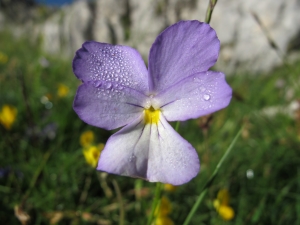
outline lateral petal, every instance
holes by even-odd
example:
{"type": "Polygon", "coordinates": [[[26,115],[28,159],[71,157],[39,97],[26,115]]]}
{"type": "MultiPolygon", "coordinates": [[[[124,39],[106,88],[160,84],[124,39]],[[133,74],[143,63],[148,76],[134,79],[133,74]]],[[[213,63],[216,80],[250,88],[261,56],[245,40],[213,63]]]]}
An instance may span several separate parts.
{"type": "Polygon", "coordinates": [[[162,92],[155,97],[155,105],[160,108],[163,114],[168,121],[183,121],[197,118],[201,116],[209,114],[226,107],[230,102],[232,95],[232,90],[226,82],[224,74],[220,72],[209,71],[201,73],[195,74],[184,79],[162,92]]]}
{"type": "Polygon", "coordinates": [[[150,87],[150,91],[158,93],[158,92],[163,90],[183,79],[193,74],[206,71],[216,63],[219,53],[220,43],[214,30],[207,24],[195,20],[193,21],[181,21],[169,27],[165,30],[157,37],[150,50],[149,61],[150,87]]]}
{"type": "Polygon", "coordinates": [[[117,82],[121,85],[135,89],[144,92],[144,93],[148,91],[148,72],[141,56],[136,50],[128,46],[114,45],[90,41],[84,43],[81,48],[77,51],[73,61],[73,71],[77,78],[84,82],[102,80],[100,81],[117,82]]]}
{"type": "Polygon", "coordinates": [[[198,156],[194,148],[176,132],[175,132],[162,115],[158,124],[144,124],[142,116],[131,124],[126,126],[110,137],[100,157],[97,169],[110,173],[134,177],[138,177],[149,180],[151,182],[158,182],[169,183],[175,185],[179,185],[188,182],[198,174],[200,166],[198,156]]]}
{"type": "Polygon", "coordinates": [[[128,87],[125,87],[116,82],[96,81],[84,82],[78,89],[73,104],[74,110],[83,121],[91,125],[110,130],[126,125],[133,121],[141,115],[143,111],[143,105],[147,103],[147,97],[143,94],[135,90],[128,87]]]}

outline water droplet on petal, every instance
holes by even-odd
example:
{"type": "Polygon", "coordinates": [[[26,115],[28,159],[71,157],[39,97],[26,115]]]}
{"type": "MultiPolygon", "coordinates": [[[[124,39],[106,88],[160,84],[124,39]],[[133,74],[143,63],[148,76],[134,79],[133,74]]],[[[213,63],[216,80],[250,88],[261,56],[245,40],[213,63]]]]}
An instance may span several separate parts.
{"type": "Polygon", "coordinates": [[[130,161],[128,162],[131,162],[135,160],[136,158],[136,156],[135,155],[131,155],[128,160],[130,161]]]}
{"type": "Polygon", "coordinates": [[[199,88],[200,92],[204,92],[206,89],[206,88],[202,86],[202,87],[199,88]]]}
{"type": "Polygon", "coordinates": [[[101,86],[102,82],[98,80],[99,81],[95,81],[94,84],[94,86],[97,88],[101,86]]]}
{"type": "Polygon", "coordinates": [[[113,85],[109,82],[105,84],[105,88],[108,89],[110,89],[112,86],[113,85]]]}
{"type": "Polygon", "coordinates": [[[210,99],[210,95],[206,94],[204,96],[203,94],[203,99],[207,101],[210,99]]]}

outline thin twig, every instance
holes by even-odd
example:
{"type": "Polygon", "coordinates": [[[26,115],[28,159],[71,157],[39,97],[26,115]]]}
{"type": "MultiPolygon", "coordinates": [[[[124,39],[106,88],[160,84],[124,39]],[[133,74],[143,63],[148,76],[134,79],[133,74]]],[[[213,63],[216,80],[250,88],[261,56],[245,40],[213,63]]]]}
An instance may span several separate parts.
{"type": "MultiPolygon", "coordinates": [[[[270,46],[276,53],[289,73],[293,73],[293,70],[287,60],[286,56],[281,50],[278,46],[268,30],[264,25],[259,17],[255,12],[251,11],[252,16],[260,27],[263,33],[267,39],[268,43],[270,46]]],[[[300,87],[297,81],[296,81],[290,76],[288,76],[288,79],[290,79],[292,84],[297,88],[299,89],[300,87]]]]}
{"type": "Polygon", "coordinates": [[[281,50],[280,50],[278,46],[274,40],[271,36],[268,30],[264,25],[257,14],[255,12],[251,11],[251,13],[253,17],[257,23],[260,27],[264,34],[267,39],[268,43],[269,43],[270,47],[274,49],[278,56],[283,62],[285,65],[286,63],[285,56],[281,50]]]}
{"type": "MultiPolygon", "coordinates": [[[[91,180],[91,172],[90,172],[86,178],[85,181],[84,187],[79,199],[79,203],[80,205],[84,203],[86,200],[88,193],[89,188],[90,188],[92,178],[91,180]]],[[[94,170],[90,170],[92,171],[94,170]]]]}
{"type": "Polygon", "coordinates": [[[97,175],[98,179],[103,190],[105,195],[108,199],[112,197],[113,195],[112,191],[109,187],[106,180],[107,174],[108,173],[102,172],[98,172],[97,175]]]}
{"type": "Polygon", "coordinates": [[[124,207],[122,199],[122,197],[120,189],[116,180],[114,180],[112,181],[115,191],[116,192],[119,205],[120,214],[119,225],[123,225],[124,223],[125,214],[124,207]]]}

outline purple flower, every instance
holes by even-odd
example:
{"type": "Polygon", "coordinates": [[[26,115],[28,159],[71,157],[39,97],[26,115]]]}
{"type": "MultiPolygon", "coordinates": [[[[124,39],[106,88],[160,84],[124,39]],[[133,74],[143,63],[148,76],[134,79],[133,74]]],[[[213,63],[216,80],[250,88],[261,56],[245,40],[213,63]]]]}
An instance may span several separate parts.
{"type": "Polygon", "coordinates": [[[225,80],[223,73],[207,70],[217,62],[220,44],[215,32],[209,25],[198,21],[181,21],[169,27],[158,36],[150,50],[148,71],[139,53],[131,47],[94,42],[85,42],[77,52],[73,62],[73,72],[83,83],[78,89],[74,102],[74,109],[80,118],[88,124],[109,130],[124,127],[110,137],[100,157],[97,169],[110,173],[147,179],[151,182],[160,182],[178,185],[188,182],[199,173],[200,164],[197,153],[194,148],[173,129],[167,121],[183,121],[205,115],[224,108],[229,104],[232,92],[225,80]]]}

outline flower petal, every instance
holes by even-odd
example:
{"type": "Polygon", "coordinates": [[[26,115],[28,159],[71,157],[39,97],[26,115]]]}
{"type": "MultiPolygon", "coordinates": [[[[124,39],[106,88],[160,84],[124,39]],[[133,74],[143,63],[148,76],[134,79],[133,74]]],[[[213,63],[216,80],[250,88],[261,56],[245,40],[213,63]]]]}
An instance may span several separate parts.
{"type": "Polygon", "coordinates": [[[95,81],[84,82],[78,89],[73,106],[74,110],[83,121],[91,125],[106,129],[114,129],[126,125],[141,115],[143,110],[142,104],[147,101],[147,97],[139,92],[133,89],[119,85],[120,84],[115,82],[95,81]]]}
{"type": "Polygon", "coordinates": [[[154,92],[158,92],[165,89],[184,78],[196,73],[207,71],[210,67],[214,65],[218,58],[220,43],[214,30],[207,24],[195,20],[193,21],[181,21],[169,27],[158,36],[151,48],[149,58],[149,72],[152,79],[150,82],[150,91],[154,92]]]}
{"type": "Polygon", "coordinates": [[[151,137],[147,177],[149,181],[156,182],[160,182],[167,183],[175,185],[180,185],[188,182],[198,174],[200,167],[199,159],[197,153],[190,143],[181,137],[170,125],[165,119],[163,114],[160,119],[160,123],[158,126],[152,125],[151,133],[151,137]]]}
{"type": "Polygon", "coordinates": [[[134,49],[130,47],[118,45],[114,45],[90,41],[83,44],[81,49],[77,51],[73,61],[73,71],[77,78],[83,81],[83,82],[100,80],[112,82],[117,82],[124,86],[130,87],[143,92],[148,92],[148,73],[145,65],[139,53],[134,49]]]}
{"type": "Polygon", "coordinates": [[[158,182],[169,183],[175,185],[179,185],[187,182],[197,175],[200,166],[198,156],[194,148],[176,132],[173,129],[161,115],[159,124],[144,124],[142,116],[134,122],[126,126],[110,137],[100,157],[97,169],[110,173],[127,176],[144,178],[152,182],[158,182]]]}
{"type": "Polygon", "coordinates": [[[230,102],[232,95],[232,90],[225,80],[225,75],[220,72],[209,71],[207,72],[199,73],[186,78],[157,95],[154,104],[157,108],[161,108],[162,113],[168,121],[182,121],[198,117],[209,114],[226,107],[230,102]]]}

